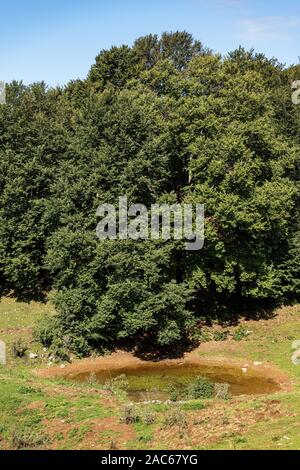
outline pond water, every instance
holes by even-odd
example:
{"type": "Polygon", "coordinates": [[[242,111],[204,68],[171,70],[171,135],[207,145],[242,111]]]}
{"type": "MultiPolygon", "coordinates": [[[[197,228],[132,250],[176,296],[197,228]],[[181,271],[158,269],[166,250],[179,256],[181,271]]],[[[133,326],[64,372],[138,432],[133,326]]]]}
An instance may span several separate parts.
{"type": "Polygon", "coordinates": [[[279,384],[267,377],[257,374],[250,370],[246,374],[238,367],[185,364],[148,363],[138,366],[108,370],[93,370],[92,372],[70,373],[65,378],[79,382],[89,381],[92,379],[102,384],[119,376],[124,375],[128,384],[127,393],[130,400],[137,402],[155,400],[164,401],[170,399],[170,387],[175,387],[178,391],[183,390],[199,376],[204,377],[215,383],[225,383],[229,384],[231,395],[244,395],[270,394],[280,390],[279,384]]]}

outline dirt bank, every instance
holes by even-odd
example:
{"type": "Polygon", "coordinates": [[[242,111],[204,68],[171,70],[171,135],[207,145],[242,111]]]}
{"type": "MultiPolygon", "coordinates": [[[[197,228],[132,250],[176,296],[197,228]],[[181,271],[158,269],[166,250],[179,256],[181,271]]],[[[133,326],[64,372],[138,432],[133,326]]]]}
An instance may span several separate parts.
{"type": "MultiPolygon", "coordinates": [[[[267,363],[258,364],[247,360],[243,361],[234,359],[229,359],[226,357],[218,357],[214,358],[201,356],[199,348],[191,352],[187,353],[180,359],[173,359],[160,361],[160,366],[177,365],[184,365],[182,364],[214,367],[218,367],[228,371],[239,370],[251,377],[261,377],[272,380],[277,384],[280,391],[287,391],[291,390],[291,383],[289,377],[274,365],[267,363]]],[[[36,374],[41,377],[49,378],[54,377],[67,377],[70,375],[90,372],[105,371],[111,370],[112,371],[123,370],[127,368],[132,370],[141,368],[146,365],[149,368],[157,369],[158,362],[144,361],[138,358],[132,353],[122,351],[118,351],[108,356],[84,359],[76,361],[63,367],[59,366],[50,366],[47,368],[36,370],[36,374]]]]}

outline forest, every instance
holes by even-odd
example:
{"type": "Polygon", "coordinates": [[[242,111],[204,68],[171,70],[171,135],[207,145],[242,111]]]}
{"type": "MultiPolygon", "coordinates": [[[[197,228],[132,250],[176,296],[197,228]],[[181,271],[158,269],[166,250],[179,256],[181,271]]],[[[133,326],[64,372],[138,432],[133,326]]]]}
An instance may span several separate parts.
{"type": "Polygon", "coordinates": [[[253,50],[238,49],[223,56],[212,51],[186,31],[141,37],[130,47],[126,45],[100,51],[85,80],[75,80],[62,87],[50,88],[43,82],[26,86],[21,82],[10,82],[6,88],[6,104],[0,105],[0,297],[11,296],[21,301],[46,300],[50,294],[57,313],[40,323],[35,333],[36,337],[58,357],[66,361],[72,352],[80,357],[111,351],[119,345],[144,348],[149,344],[163,350],[194,341],[201,324],[217,321],[223,324],[233,324],[240,317],[260,318],[276,307],[300,302],[300,108],[292,100],[292,83],[300,77],[300,65],[288,67],[253,50]],[[187,252],[183,240],[97,240],[96,233],[98,205],[106,203],[117,206],[119,197],[126,195],[130,204],[179,203],[205,204],[205,243],[201,251],[187,252]]]}

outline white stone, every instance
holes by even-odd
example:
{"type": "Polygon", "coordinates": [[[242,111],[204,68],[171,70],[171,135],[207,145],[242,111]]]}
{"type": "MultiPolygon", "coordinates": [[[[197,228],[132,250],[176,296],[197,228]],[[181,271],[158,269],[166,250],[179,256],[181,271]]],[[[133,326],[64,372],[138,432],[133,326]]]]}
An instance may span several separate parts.
{"type": "Polygon", "coordinates": [[[243,373],[247,373],[248,369],[245,367],[243,367],[242,370],[243,373]]]}
{"type": "Polygon", "coordinates": [[[66,366],[63,364],[61,364],[60,367],[62,369],[64,369],[66,366]]]}
{"type": "Polygon", "coordinates": [[[31,359],[35,359],[39,356],[37,354],[33,353],[29,353],[29,358],[31,359]]]}
{"type": "Polygon", "coordinates": [[[292,346],[292,350],[298,350],[300,347],[300,340],[295,340],[294,342],[293,340],[292,346]]]}
{"type": "Polygon", "coordinates": [[[0,82],[0,104],[5,104],[6,102],[6,89],[5,82],[1,81],[0,82]]]}
{"type": "Polygon", "coordinates": [[[296,365],[300,365],[300,349],[296,350],[293,354],[291,358],[293,364],[296,365]]]}
{"type": "Polygon", "coordinates": [[[264,363],[260,362],[257,361],[253,363],[255,367],[256,366],[259,366],[263,364],[264,363]]]}
{"type": "Polygon", "coordinates": [[[6,346],[4,342],[0,340],[0,364],[5,365],[6,363],[6,346]]]}

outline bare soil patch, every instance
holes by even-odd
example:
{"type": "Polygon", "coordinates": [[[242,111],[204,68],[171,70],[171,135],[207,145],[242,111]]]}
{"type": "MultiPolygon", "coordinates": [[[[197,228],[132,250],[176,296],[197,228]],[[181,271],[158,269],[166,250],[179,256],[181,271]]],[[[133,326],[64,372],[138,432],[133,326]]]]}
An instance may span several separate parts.
{"type": "MultiPolygon", "coordinates": [[[[275,366],[271,364],[267,363],[256,365],[250,361],[245,360],[231,359],[222,356],[213,358],[201,356],[201,346],[190,353],[186,353],[181,359],[176,359],[164,360],[159,362],[160,366],[176,365],[192,365],[214,367],[219,367],[225,370],[232,370],[237,369],[242,370],[246,365],[248,377],[267,378],[273,381],[277,384],[280,391],[287,391],[291,390],[291,382],[288,376],[275,366]]],[[[35,371],[39,377],[67,377],[75,374],[102,371],[111,371],[122,370],[128,368],[137,370],[146,364],[148,368],[156,369],[158,362],[144,361],[136,357],[131,353],[122,351],[118,351],[109,356],[80,360],[68,365],[62,369],[60,366],[53,366],[35,371]]]]}

